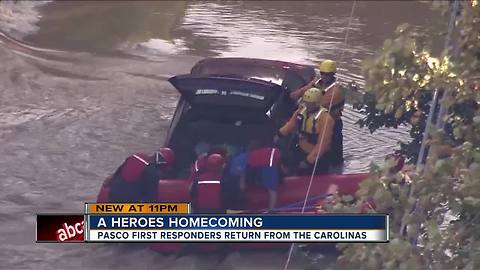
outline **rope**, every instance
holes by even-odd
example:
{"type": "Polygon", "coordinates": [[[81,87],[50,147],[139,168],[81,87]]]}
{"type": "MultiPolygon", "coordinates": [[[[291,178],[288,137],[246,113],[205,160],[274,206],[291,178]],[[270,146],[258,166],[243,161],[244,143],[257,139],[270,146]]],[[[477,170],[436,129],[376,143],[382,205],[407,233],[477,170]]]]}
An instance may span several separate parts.
{"type": "MultiPolygon", "coordinates": [[[[343,46],[340,57],[340,60],[338,61],[337,70],[340,65],[343,59],[345,50],[346,50],[349,34],[350,27],[353,20],[353,16],[356,4],[356,0],[354,0],[352,4],[349,20],[347,27],[345,36],[343,46]]],[[[319,158],[320,156],[320,152],[318,152],[316,158],[311,176],[308,187],[306,193],[301,213],[304,213],[307,202],[310,192],[319,158]]],[[[292,243],[290,247],[287,259],[284,268],[284,270],[288,269],[293,252],[294,247],[295,243],[292,243]]],[[[325,136],[326,129],[324,127],[320,141],[320,144],[322,144],[325,136]]],[[[331,109],[334,95],[332,95],[329,104],[329,112],[331,109]]]]}
{"type": "MultiPolygon", "coordinates": [[[[300,210],[304,207],[300,206],[304,201],[303,200],[301,201],[296,202],[283,206],[282,206],[275,208],[267,208],[256,210],[255,211],[251,209],[242,211],[239,213],[250,213],[248,214],[255,213],[268,213],[273,211],[292,210],[300,210]]],[[[329,194],[325,193],[323,194],[317,195],[307,199],[309,200],[307,201],[316,201],[324,199],[333,194],[329,194]]],[[[308,208],[309,209],[313,209],[317,206],[313,205],[308,208]]]]}
{"type": "MultiPolygon", "coordinates": [[[[433,117],[438,101],[439,89],[436,89],[432,100],[426,125],[423,135],[422,141],[419,153],[417,160],[416,169],[418,173],[422,172],[423,168],[423,161],[426,151],[427,153],[426,146],[432,123],[433,117]]],[[[450,17],[448,27],[448,31],[445,40],[444,47],[444,51],[447,51],[450,42],[450,38],[453,31],[455,18],[457,14],[459,6],[459,1],[455,0],[453,9],[450,17]]],[[[442,113],[447,109],[441,108],[437,121],[437,127],[443,128],[443,122],[440,118],[442,113]]],[[[413,181],[410,186],[408,197],[412,200],[415,187],[413,181]]],[[[400,233],[403,234],[406,228],[406,223],[404,218],[401,223],[400,229],[400,233]]],[[[414,213],[417,207],[417,199],[414,205],[409,213],[410,214],[414,213]]]]}
{"type": "MultiPolygon", "coordinates": [[[[291,207],[298,207],[294,209],[300,209],[304,208],[298,205],[300,205],[305,202],[304,201],[303,199],[302,201],[300,201],[283,206],[271,209],[269,208],[261,209],[257,211],[260,212],[266,212],[275,211],[288,210],[292,210],[293,208],[291,207]]],[[[324,193],[326,194],[322,194],[308,198],[308,201],[314,201],[324,199],[331,195],[332,194],[328,194],[324,193]]]]}

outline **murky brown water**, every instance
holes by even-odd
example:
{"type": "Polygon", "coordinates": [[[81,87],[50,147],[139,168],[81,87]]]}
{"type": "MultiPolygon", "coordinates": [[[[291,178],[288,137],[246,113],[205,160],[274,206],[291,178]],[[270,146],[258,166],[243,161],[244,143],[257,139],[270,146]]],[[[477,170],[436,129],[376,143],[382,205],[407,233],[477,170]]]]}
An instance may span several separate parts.
{"type": "MultiPolygon", "coordinates": [[[[136,2],[52,2],[41,5],[32,2],[0,3],[0,30],[35,47],[25,49],[0,36],[0,176],[0,269],[281,269],[286,260],[285,253],[251,253],[233,254],[220,264],[206,256],[188,256],[177,259],[141,248],[126,247],[118,245],[34,244],[34,214],[38,212],[82,212],[83,202],[94,200],[101,182],[129,153],[149,150],[161,145],[178,96],[165,80],[172,75],[187,72],[196,61],[206,56],[235,56],[267,58],[313,64],[319,59],[330,58],[338,60],[352,3],[347,1],[331,2],[273,2],[269,1],[221,2],[186,2],[182,1],[136,2]]],[[[385,2],[359,1],[356,6],[350,32],[349,45],[341,64],[339,77],[346,82],[355,79],[361,85],[360,62],[372,54],[400,23],[408,22],[421,27],[434,28],[435,14],[423,4],[412,2],[385,2]]],[[[367,171],[370,163],[382,160],[405,134],[397,130],[380,130],[373,136],[353,124],[361,116],[348,107],[344,115],[346,172],[367,171]]],[[[320,269],[330,268],[333,259],[330,255],[320,269]]],[[[290,269],[300,269],[302,264],[294,263],[290,269]]]]}

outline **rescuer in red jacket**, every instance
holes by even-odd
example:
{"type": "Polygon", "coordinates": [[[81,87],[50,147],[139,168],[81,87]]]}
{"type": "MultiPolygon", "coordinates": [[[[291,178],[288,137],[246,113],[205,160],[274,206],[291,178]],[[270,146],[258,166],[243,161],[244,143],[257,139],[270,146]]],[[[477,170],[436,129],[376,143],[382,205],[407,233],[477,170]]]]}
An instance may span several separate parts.
{"type": "Polygon", "coordinates": [[[212,213],[222,211],[221,198],[221,182],[223,173],[226,163],[224,157],[219,154],[210,154],[207,158],[204,170],[200,172],[194,181],[192,192],[192,203],[196,212],[203,213],[212,213]]]}
{"type": "Polygon", "coordinates": [[[129,156],[117,170],[113,176],[110,185],[110,190],[108,198],[110,202],[151,202],[156,201],[157,193],[158,180],[166,175],[172,168],[175,158],[175,153],[169,148],[162,148],[150,156],[143,153],[139,153],[129,156]]]}

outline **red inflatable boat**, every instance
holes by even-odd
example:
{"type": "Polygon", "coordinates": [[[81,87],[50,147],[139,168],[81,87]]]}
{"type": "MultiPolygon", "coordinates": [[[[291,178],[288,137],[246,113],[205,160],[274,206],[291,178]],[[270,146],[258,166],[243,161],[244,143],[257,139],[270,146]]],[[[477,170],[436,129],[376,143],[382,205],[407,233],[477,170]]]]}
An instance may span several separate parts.
{"type": "MultiPolygon", "coordinates": [[[[241,146],[258,136],[271,136],[272,140],[275,133],[296,108],[296,104],[289,98],[289,93],[311,82],[316,77],[313,68],[307,66],[271,60],[238,58],[209,58],[199,62],[192,68],[191,73],[170,78],[169,82],[179,91],[181,95],[168,132],[165,145],[174,150],[176,157],[174,168],[174,176],[169,179],[159,179],[157,195],[158,202],[185,202],[191,201],[189,190],[190,183],[189,174],[191,166],[196,159],[194,148],[199,142],[207,142],[212,145],[226,145],[241,146]]],[[[313,179],[304,213],[317,213],[322,211],[319,206],[333,188],[341,194],[354,194],[358,188],[359,183],[366,178],[368,174],[333,174],[331,175],[317,175],[313,179]]],[[[311,176],[288,176],[283,179],[278,191],[277,209],[272,212],[279,213],[301,213],[311,176]]],[[[244,198],[244,213],[264,212],[268,204],[268,193],[262,186],[252,183],[247,186],[244,198]]],[[[228,244],[228,249],[267,249],[288,247],[288,244],[255,243],[243,244],[228,244]]],[[[149,245],[154,249],[167,252],[177,252],[185,249],[186,244],[157,243],[149,245]]],[[[102,185],[97,202],[108,202],[109,184],[108,178],[102,185]]],[[[226,246],[209,244],[192,244],[195,251],[206,251],[226,246]]]]}

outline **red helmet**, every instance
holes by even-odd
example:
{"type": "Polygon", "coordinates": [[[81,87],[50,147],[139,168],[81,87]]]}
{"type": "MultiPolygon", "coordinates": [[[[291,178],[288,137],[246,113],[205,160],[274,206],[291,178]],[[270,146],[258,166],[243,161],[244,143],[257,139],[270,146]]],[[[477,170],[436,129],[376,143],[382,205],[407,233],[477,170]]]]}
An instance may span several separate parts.
{"type": "Polygon", "coordinates": [[[206,169],[209,171],[216,172],[220,171],[223,167],[225,163],[225,161],[221,154],[212,154],[208,156],[206,163],[206,169]]]}
{"type": "Polygon", "coordinates": [[[208,155],[217,154],[221,155],[224,158],[225,157],[227,152],[226,153],[226,149],[220,146],[219,146],[212,148],[208,153],[208,155]]]}
{"type": "Polygon", "coordinates": [[[155,155],[155,161],[158,163],[162,163],[164,162],[167,167],[170,168],[172,167],[175,160],[175,154],[172,149],[168,148],[162,148],[158,150],[158,151],[155,155]]]}

